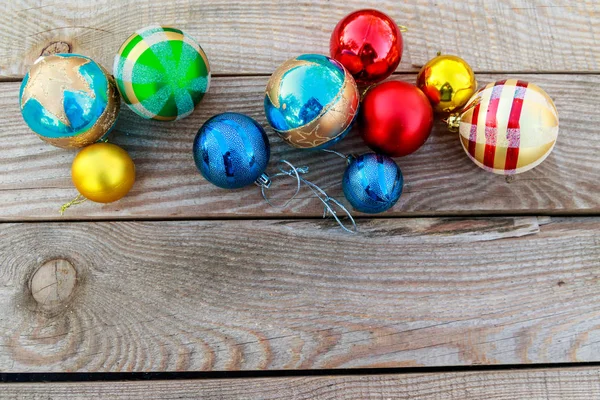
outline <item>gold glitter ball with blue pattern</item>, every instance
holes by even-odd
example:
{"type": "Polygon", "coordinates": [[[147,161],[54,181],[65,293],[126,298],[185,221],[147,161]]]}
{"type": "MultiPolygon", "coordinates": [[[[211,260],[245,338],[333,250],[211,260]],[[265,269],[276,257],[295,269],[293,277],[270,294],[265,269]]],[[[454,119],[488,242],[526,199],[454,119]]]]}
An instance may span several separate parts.
{"type": "Polygon", "coordinates": [[[182,119],[191,114],[210,87],[210,69],[207,56],[199,45],[191,36],[176,28],[159,26],[150,26],[137,31],[124,42],[114,60],[113,72],[120,92],[126,104],[135,112],[145,118],[166,121],[182,119]]]}
{"type": "Polygon", "coordinates": [[[264,100],[265,114],[270,125],[284,140],[294,147],[304,149],[317,149],[329,147],[344,137],[350,130],[358,112],[360,97],[358,89],[352,76],[339,62],[326,56],[314,54],[305,54],[289,60],[280,66],[273,74],[268,83],[264,100]]]}
{"type": "Polygon", "coordinates": [[[25,123],[45,141],[60,148],[80,148],[105,138],[114,126],[119,112],[120,100],[113,80],[99,64],[87,57],[74,54],[56,54],[38,59],[24,78],[20,92],[20,107],[25,123]]]}

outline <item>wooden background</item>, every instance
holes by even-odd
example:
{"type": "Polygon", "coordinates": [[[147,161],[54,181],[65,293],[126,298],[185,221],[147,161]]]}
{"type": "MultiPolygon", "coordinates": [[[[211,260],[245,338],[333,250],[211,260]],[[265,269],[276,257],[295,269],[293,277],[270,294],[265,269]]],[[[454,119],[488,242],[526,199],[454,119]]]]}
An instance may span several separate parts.
{"type": "MultiPolygon", "coordinates": [[[[600,7],[596,1],[358,1],[172,1],[70,1],[56,2],[17,0],[0,4],[0,342],[0,373],[15,373],[215,371],[287,371],[283,377],[175,381],[0,384],[0,399],[87,398],[201,398],[327,399],[331,398],[506,399],[587,399],[600,397],[599,371],[600,355],[600,101],[595,91],[600,84],[600,7]],[[361,234],[344,234],[329,220],[322,220],[320,203],[304,192],[284,211],[267,207],[255,187],[229,192],[209,185],[195,169],[190,148],[196,131],[207,118],[224,110],[247,113],[267,127],[261,103],[268,76],[280,63],[299,53],[328,53],[329,34],[339,19],[354,9],[377,7],[407,27],[403,60],[393,78],[413,82],[419,67],[439,51],[461,56],[473,66],[480,84],[513,76],[540,84],[555,100],[562,124],[555,152],[535,170],[507,179],[478,169],[465,155],[456,136],[437,123],[428,142],[417,153],[397,160],[406,178],[405,193],[392,211],[373,218],[357,214],[361,234]],[[75,153],[48,146],[27,129],[18,111],[19,82],[37,56],[57,51],[89,55],[110,69],[118,46],[136,29],[154,23],[173,25],[189,32],[201,43],[211,62],[214,77],[209,94],[190,118],[169,124],[141,120],[124,106],[112,141],[130,151],[139,176],[130,196],[110,205],[84,203],[59,216],[59,206],[77,194],[70,180],[70,165],[75,153]],[[456,367],[498,366],[495,370],[453,371],[456,367]],[[302,376],[306,370],[324,371],[321,376],[302,376]],[[531,366],[513,371],[502,366],[518,364],[531,366]],[[437,367],[436,372],[419,372],[418,367],[437,367]],[[571,367],[577,362],[592,362],[584,367],[571,367]]],[[[274,161],[283,158],[312,169],[307,177],[341,200],[342,160],[332,155],[292,150],[268,129],[274,161]]],[[[356,131],[335,148],[345,153],[365,150],[356,131]]]]}

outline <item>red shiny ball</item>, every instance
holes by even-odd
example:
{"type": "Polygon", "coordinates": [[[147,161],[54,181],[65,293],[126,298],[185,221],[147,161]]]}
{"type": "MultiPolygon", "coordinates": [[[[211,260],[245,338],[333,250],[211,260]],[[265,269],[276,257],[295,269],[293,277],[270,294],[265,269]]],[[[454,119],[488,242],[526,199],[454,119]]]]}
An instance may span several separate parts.
{"type": "Polygon", "coordinates": [[[334,29],[330,42],[330,49],[331,57],[342,63],[353,76],[358,84],[372,84],[383,80],[391,75],[395,71],[401,60],[403,45],[402,35],[396,23],[387,15],[377,10],[366,9],[353,12],[341,20],[334,29]]]}
{"type": "Polygon", "coordinates": [[[365,143],[376,152],[393,157],[405,156],[414,152],[422,146],[430,135],[433,124],[433,110],[428,99],[422,91],[412,84],[400,81],[389,81],[380,84],[369,90],[364,97],[359,118],[359,127],[365,143]]]}

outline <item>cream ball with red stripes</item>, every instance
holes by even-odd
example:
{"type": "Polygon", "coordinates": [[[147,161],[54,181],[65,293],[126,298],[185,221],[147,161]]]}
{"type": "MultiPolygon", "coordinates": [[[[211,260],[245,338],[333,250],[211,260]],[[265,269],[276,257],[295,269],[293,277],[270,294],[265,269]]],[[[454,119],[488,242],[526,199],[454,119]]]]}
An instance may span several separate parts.
{"type": "Polygon", "coordinates": [[[555,145],[559,129],[558,113],[553,101],[544,90],[534,84],[515,79],[507,79],[488,84],[473,95],[461,112],[448,118],[449,128],[459,132],[460,140],[465,151],[474,163],[485,170],[498,174],[508,175],[522,173],[535,167],[548,157],[555,145]]]}

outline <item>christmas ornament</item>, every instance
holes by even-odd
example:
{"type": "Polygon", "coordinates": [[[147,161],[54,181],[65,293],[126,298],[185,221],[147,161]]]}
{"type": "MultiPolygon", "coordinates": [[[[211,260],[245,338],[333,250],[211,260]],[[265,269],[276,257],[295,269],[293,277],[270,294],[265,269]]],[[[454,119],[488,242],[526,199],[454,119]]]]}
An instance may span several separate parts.
{"type": "Polygon", "coordinates": [[[346,198],[356,210],[366,213],[379,213],[390,209],[398,200],[402,192],[403,184],[403,177],[401,172],[394,160],[389,157],[382,155],[373,153],[369,153],[355,157],[350,157],[348,165],[344,174],[342,187],[346,198]]]}
{"type": "Polygon", "coordinates": [[[389,81],[380,84],[369,90],[364,97],[359,118],[359,127],[365,143],[376,152],[393,157],[405,156],[412,153],[422,146],[430,135],[433,123],[433,110],[426,96],[414,85],[400,81],[389,81]]]}
{"type": "Polygon", "coordinates": [[[475,94],[461,113],[450,117],[448,121],[451,130],[458,130],[460,139],[465,151],[474,163],[485,170],[499,174],[514,174],[528,171],[541,163],[551,152],[556,142],[559,128],[558,114],[552,99],[540,88],[534,84],[514,79],[508,79],[489,84],[475,94]]]}
{"type": "Polygon", "coordinates": [[[190,115],[208,90],[210,82],[210,69],[207,57],[202,49],[194,39],[182,31],[171,27],[149,26],[136,32],[124,42],[115,58],[113,70],[118,88],[125,102],[131,109],[144,118],[166,121],[180,119],[190,115]]]}
{"type": "Polygon", "coordinates": [[[196,165],[200,172],[208,181],[217,186],[226,189],[235,189],[244,187],[255,183],[260,189],[264,199],[271,207],[284,208],[298,195],[303,185],[309,188],[325,207],[324,217],[329,214],[337,221],[341,228],[349,232],[356,232],[356,225],[352,217],[346,208],[316,185],[303,177],[308,171],[307,167],[297,168],[286,160],[279,160],[279,172],[271,176],[265,173],[270,156],[270,146],[266,133],[259,123],[246,115],[230,112],[226,112],[212,117],[203,124],[195,138],[193,148],[193,154],[196,165]],[[282,177],[295,179],[296,189],[293,195],[282,204],[277,205],[273,203],[269,195],[269,190],[272,186],[272,181],[282,177]],[[346,214],[351,224],[350,229],[346,226],[336,211],[337,208],[346,214]]]}
{"type": "Polygon", "coordinates": [[[228,112],[214,116],[205,122],[196,135],[193,146],[193,154],[197,168],[208,181],[219,187],[227,189],[236,189],[252,184],[260,178],[266,180],[264,173],[270,158],[270,146],[266,133],[260,124],[251,118],[242,114],[228,112]]]}
{"type": "Polygon", "coordinates": [[[368,85],[384,80],[392,74],[400,63],[403,49],[403,42],[402,35],[398,27],[390,17],[380,11],[368,9],[353,12],[339,22],[332,33],[330,41],[330,56],[342,63],[353,76],[359,85],[368,85]]]}
{"type": "Polygon", "coordinates": [[[477,85],[475,77],[473,72],[469,65],[462,59],[456,56],[448,55],[440,55],[427,62],[421,69],[417,77],[417,85],[425,94],[429,99],[435,111],[447,113],[453,112],[463,107],[475,92],[477,85]]]}
{"type": "Polygon", "coordinates": [[[118,146],[108,143],[97,143],[86,147],[79,152],[73,161],[71,170],[73,183],[81,195],[90,200],[101,203],[110,203],[118,200],[127,194],[135,182],[135,166],[127,152],[118,146]]]}
{"type": "Polygon", "coordinates": [[[115,124],[119,110],[120,100],[112,79],[99,64],[87,57],[74,54],[57,54],[39,58],[23,79],[20,92],[20,107],[25,123],[43,140],[55,146],[63,148],[79,148],[95,142],[107,135],[115,124]]]}
{"type": "Polygon", "coordinates": [[[288,60],[275,71],[268,82],[264,103],[265,111],[268,122],[279,135],[292,146],[303,149],[325,148],[340,140],[349,131],[358,111],[360,96],[353,78],[337,61],[322,55],[308,54],[288,60]]]}

